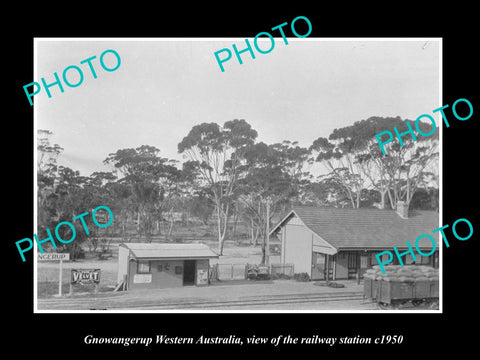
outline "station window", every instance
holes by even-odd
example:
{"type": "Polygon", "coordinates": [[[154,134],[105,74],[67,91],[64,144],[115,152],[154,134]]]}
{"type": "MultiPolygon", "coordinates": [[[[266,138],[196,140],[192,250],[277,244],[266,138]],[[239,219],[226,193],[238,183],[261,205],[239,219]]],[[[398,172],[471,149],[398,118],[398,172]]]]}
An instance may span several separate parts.
{"type": "Polygon", "coordinates": [[[137,263],[137,272],[138,274],[145,273],[150,273],[150,261],[139,260],[137,263]]]}
{"type": "Polygon", "coordinates": [[[417,262],[416,263],[416,264],[429,265],[431,264],[431,258],[430,256],[426,257],[418,255],[416,255],[417,262]]]}
{"type": "MultiPolygon", "coordinates": [[[[407,254],[403,261],[405,265],[410,265],[414,264],[414,261],[412,256],[409,252],[409,254],[407,254]]],[[[417,260],[418,262],[418,259],[417,260]]]]}

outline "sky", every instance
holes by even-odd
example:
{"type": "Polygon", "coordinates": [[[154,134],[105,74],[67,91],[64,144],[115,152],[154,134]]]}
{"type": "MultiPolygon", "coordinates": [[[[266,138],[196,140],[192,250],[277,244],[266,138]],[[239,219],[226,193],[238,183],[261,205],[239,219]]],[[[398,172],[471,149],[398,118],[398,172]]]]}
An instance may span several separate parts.
{"type": "MultiPolygon", "coordinates": [[[[34,97],[34,105],[36,128],[53,131],[51,142],[59,144],[64,150],[57,162],[87,176],[94,172],[112,170],[102,163],[107,156],[119,149],[150,145],[160,148],[160,156],[183,161],[176,148],[193,126],[205,122],[215,122],[221,125],[228,120],[245,119],[258,133],[258,140],[270,144],[285,140],[298,141],[301,146],[309,147],[317,137],[327,137],[333,130],[373,116],[397,116],[414,120],[421,114],[432,114],[432,110],[441,106],[441,53],[439,39],[358,39],[288,38],[288,46],[280,36],[269,54],[261,54],[254,49],[256,58],[252,59],[248,52],[242,54],[243,65],[234,56],[223,64],[226,72],[221,72],[214,55],[216,51],[236,45],[239,50],[246,47],[245,38],[175,39],[36,39],[36,67],[33,81],[40,82],[43,77],[48,85],[54,81],[54,71],[61,79],[64,68],[74,64],[83,70],[84,80],[77,88],[65,86],[62,94],[57,85],[50,88],[52,97],[48,98],[44,89],[34,97]],[[122,59],[119,68],[111,73],[103,70],[99,62],[100,55],[107,49],[115,50],[122,59]],[[79,62],[96,55],[92,63],[98,78],[93,78],[88,66],[79,62]]],[[[106,66],[113,67],[116,63],[114,56],[108,52],[104,58],[106,66]]],[[[68,79],[73,83],[77,82],[75,70],[69,70],[68,79]]],[[[269,49],[269,39],[259,42],[261,49],[269,49]]]]}

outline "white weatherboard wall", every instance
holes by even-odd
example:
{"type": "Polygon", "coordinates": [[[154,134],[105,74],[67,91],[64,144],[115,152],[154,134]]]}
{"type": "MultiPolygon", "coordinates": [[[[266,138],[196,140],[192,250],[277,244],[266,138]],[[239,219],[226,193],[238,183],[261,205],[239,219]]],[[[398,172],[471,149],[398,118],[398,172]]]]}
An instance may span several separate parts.
{"type": "Polygon", "coordinates": [[[130,250],[122,246],[119,246],[118,255],[117,279],[117,284],[124,280],[122,276],[127,275],[128,267],[128,258],[130,250]]]}
{"type": "Polygon", "coordinates": [[[284,235],[285,237],[283,242],[285,244],[282,248],[282,258],[285,263],[294,263],[294,272],[297,273],[305,272],[311,277],[312,249],[312,234],[310,230],[300,222],[291,220],[297,220],[293,217],[283,229],[284,235]]]}

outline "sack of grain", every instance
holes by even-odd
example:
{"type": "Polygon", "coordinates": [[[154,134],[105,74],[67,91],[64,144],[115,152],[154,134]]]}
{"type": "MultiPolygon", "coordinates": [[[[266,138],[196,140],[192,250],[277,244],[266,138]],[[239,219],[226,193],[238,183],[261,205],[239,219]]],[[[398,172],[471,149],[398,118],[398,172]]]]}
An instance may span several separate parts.
{"type": "Polygon", "coordinates": [[[414,278],[425,277],[425,274],[421,271],[413,271],[412,274],[414,278]]]}
{"type": "Polygon", "coordinates": [[[429,281],[428,280],[428,278],[426,277],[417,277],[416,279],[415,277],[415,282],[429,281]]]}
{"type": "Polygon", "coordinates": [[[404,270],[399,270],[397,273],[398,276],[409,277],[413,278],[414,276],[413,272],[407,269],[402,269],[404,270]]]}
{"type": "Polygon", "coordinates": [[[412,277],[404,276],[400,276],[399,279],[402,282],[414,282],[414,278],[412,277]]]}
{"type": "Polygon", "coordinates": [[[383,280],[385,281],[392,282],[399,282],[400,280],[398,276],[392,275],[390,275],[387,277],[384,276],[383,280]]]}
{"type": "Polygon", "coordinates": [[[418,268],[422,271],[424,272],[437,271],[437,270],[430,266],[423,265],[419,265],[418,268]]]}

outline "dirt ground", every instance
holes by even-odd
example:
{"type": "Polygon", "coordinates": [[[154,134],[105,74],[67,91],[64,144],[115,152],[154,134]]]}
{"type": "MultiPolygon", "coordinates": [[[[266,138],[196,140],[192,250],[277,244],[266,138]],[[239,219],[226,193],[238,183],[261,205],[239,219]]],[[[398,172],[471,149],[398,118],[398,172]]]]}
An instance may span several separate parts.
{"type": "Polygon", "coordinates": [[[92,311],[139,312],[174,312],[223,311],[229,312],[300,311],[304,312],[319,311],[343,311],[370,312],[395,310],[400,312],[421,310],[430,311],[435,309],[423,307],[410,307],[402,309],[385,309],[370,300],[363,297],[363,285],[351,280],[337,281],[343,284],[344,288],[332,288],[324,286],[319,286],[314,282],[298,282],[294,280],[276,280],[272,281],[245,281],[231,282],[202,287],[192,286],[164,289],[155,289],[120,292],[107,292],[96,294],[86,293],[38,299],[37,304],[38,311],[92,311]]]}
{"type": "MultiPolygon", "coordinates": [[[[95,309],[118,310],[163,310],[167,309],[234,310],[248,310],[252,309],[273,310],[295,308],[295,305],[283,303],[292,301],[301,303],[301,308],[312,310],[316,308],[314,300],[318,299],[320,303],[330,303],[328,300],[344,295],[346,299],[340,299],[342,304],[337,304],[335,308],[352,309],[371,309],[373,305],[364,303],[361,299],[362,286],[353,281],[346,281],[344,288],[335,289],[323,286],[317,286],[312,282],[298,282],[294,280],[277,280],[273,281],[236,281],[201,287],[192,286],[164,289],[154,289],[123,292],[106,292],[95,295],[91,293],[69,295],[58,298],[52,297],[38,300],[38,310],[90,310],[95,309]],[[313,303],[303,303],[306,298],[311,298],[313,303]]],[[[323,304],[323,308],[329,308],[323,304]]]]}

